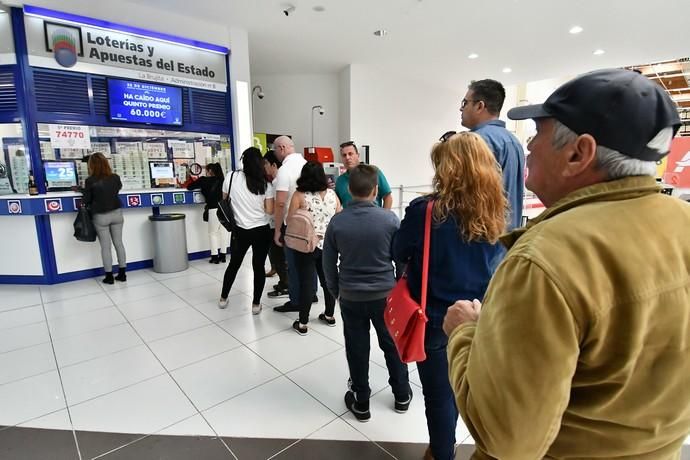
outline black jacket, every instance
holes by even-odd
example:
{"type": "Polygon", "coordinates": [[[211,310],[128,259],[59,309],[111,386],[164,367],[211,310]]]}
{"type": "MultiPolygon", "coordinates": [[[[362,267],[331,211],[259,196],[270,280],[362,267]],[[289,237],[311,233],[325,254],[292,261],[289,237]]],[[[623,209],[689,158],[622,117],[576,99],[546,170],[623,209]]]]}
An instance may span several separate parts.
{"type": "Polygon", "coordinates": [[[121,208],[121,203],[118,194],[122,187],[121,181],[117,173],[101,178],[90,176],[86,179],[83,191],[83,203],[90,209],[93,214],[106,213],[121,208]]]}
{"type": "Polygon", "coordinates": [[[187,187],[188,190],[195,190],[200,189],[205,199],[207,209],[214,209],[218,207],[218,203],[222,197],[222,189],[223,179],[213,176],[204,176],[199,178],[187,187]]]}

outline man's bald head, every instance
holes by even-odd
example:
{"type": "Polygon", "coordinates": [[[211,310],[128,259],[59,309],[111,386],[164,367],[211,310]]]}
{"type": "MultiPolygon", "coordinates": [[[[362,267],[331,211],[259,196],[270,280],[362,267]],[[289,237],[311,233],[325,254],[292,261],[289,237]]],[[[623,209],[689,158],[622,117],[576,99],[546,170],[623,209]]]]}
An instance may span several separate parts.
{"type": "Polygon", "coordinates": [[[286,136],[280,136],[274,140],[273,144],[276,155],[281,162],[290,154],[294,153],[295,151],[294,143],[290,137],[286,136]]]}

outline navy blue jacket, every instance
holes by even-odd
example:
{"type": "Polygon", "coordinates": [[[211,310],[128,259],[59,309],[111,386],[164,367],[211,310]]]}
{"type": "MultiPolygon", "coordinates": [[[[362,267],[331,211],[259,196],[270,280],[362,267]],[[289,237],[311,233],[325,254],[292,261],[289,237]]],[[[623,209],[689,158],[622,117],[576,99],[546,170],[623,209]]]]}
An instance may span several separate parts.
{"type": "MultiPolygon", "coordinates": [[[[490,280],[504,253],[504,249],[499,243],[493,244],[482,242],[465,242],[459,234],[455,218],[451,215],[445,222],[438,224],[432,223],[429,268],[428,293],[428,308],[446,308],[458,300],[468,300],[477,299],[482,300],[490,280]]],[[[425,211],[429,196],[414,199],[408,207],[404,218],[393,242],[393,254],[396,261],[409,264],[407,270],[409,288],[413,298],[420,301],[425,211]]]]}

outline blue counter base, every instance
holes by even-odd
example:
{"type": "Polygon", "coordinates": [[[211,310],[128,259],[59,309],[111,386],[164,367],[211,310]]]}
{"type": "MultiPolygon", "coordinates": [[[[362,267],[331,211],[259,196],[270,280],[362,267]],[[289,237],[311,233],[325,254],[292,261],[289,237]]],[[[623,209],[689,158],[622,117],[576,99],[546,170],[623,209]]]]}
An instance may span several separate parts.
{"type": "MultiPolygon", "coordinates": [[[[103,276],[105,271],[101,268],[97,268],[59,274],[52,279],[44,275],[40,276],[34,275],[0,275],[0,284],[46,285],[56,284],[103,276]]],[[[153,267],[153,259],[148,260],[133,262],[127,264],[127,272],[153,267]]],[[[208,250],[188,254],[188,261],[196,260],[210,257],[210,251],[208,250]]],[[[114,267],[116,272],[118,267],[114,267]]]]}

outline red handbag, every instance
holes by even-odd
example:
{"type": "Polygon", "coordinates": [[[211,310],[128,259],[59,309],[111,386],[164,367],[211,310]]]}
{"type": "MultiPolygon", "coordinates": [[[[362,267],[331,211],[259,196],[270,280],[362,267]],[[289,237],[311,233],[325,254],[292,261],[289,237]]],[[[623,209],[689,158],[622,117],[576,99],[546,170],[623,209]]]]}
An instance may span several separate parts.
{"type": "Polygon", "coordinates": [[[384,317],[387,328],[394,342],[401,359],[405,363],[424,361],[426,357],[424,344],[426,323],[428,319],[425,313],[427,297],[429,253],[431,226],[431,216],[433,208],[433,200],[430,200],[427,205],[425,217],[424,243],[423,250],[423,265],[421,285],[421,303],[417,303],[410,295],[406,274],[400,279],[388,297],[384,317]]]}

